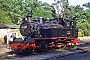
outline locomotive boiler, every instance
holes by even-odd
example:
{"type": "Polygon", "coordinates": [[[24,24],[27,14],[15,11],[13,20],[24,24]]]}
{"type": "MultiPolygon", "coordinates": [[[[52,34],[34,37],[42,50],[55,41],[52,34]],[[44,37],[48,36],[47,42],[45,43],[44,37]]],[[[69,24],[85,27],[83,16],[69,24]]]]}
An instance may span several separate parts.
{"type": "Polygon", "coordinates": [[[76,27],[76,22],[73,20],[72,20],[65,18],[56,18],[52,19],[48,18],[39,17],[36,19],[32,20],[32,16],[30,14],[26,16],[26,17],[22,19],[22,24],[20,26],[20,32],[23,37],[24,38],[17,38],[15,39],[11,42],[9,42],[9,47],[14,50],[20,51],[24,51],[24,52],[28,50],[29,51],[34,51],[32,52],[37,51],[46,50],[65,48],[69,48],[70,46],[74,46],[78,44],[78,29],[76,27]]]}

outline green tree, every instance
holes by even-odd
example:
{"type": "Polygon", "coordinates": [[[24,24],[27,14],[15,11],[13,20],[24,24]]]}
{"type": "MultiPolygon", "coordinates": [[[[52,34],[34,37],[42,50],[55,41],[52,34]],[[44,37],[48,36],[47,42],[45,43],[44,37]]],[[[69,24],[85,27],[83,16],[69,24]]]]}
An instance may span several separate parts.
{"type": "MultiPolygon", "coordinates": [[[[23,7],[21,6],[22,4],[22,0],[16,1],[18,0],[0,0],[0,4],[2,4],[0,6],[7,14],[12,20],[12,21],[15,25],[21,17],[21,15],[19,15],[23,12],[20,10],[24,10],[20,7],[23,7]]],[[[23,16],[23,15],[22,14],[22,16],[23,16]]]]}
{"type": "Polygon", "coordinates": [[[12,21],[9,17],[4,10],[0,9],[0,23],[6,24],[10,23],[8,24],[12,24],[12,21]]]}
{"type": "Polygon", "coordinates": [[[49,11],[44,9],[41,7],[39,8],[37,8],[33,13],[33,18],[41,17],[48,18],[52,18],[52,17],[49,11]]]}
{"type": "Polygon", "coordinates": [[[85,3],[81,6],[83,6],[89,9],[90,11],[90,2],[86,2],[88,3],[85,3]]]}
{"type": "Polygon", "coordinates": [[[18,21],[21,20],[23,17],[27,16],[28,13],[32,11],[33,19],[35,16],[38,16],[38,13],[40,13],[42,10],[43,14],[39,14],[41,16],[45,15],[45,16],[48,15],[47,17],[49,16],[50,17],[52,16],[49,13],[51,11],[49,10],[50,8],[49,8],[50,6],[49,4],[45,3],[43,4],[37,0],[0,0],[0,8],[2,8],[6,13],[12,19],[12,21],[14,24],[18,24],[18,21]],[[41,9],[39,12],[38,9],[41,9]],[[35,13],[35,12],[37,12],[35,13]],[[34,15],[36,15],[34,16],[34,15]],[[37,10],[37,11],[36,10],[37,10]],[[38,11],[38,12],[37,11],[38,11]],[[37,14],[37,15],[36,14],[37,14]],[[49,16],[50,15],[50,16],[49,16]]]}

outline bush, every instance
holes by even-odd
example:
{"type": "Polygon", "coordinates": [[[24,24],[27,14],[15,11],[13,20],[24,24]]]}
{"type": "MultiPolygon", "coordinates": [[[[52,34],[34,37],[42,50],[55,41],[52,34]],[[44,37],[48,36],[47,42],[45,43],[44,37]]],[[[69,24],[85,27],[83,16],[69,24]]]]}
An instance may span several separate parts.
{"type": "Polygon", "coordinates": [[[78,32],[78,37],[82,37],[83,36],[82,32],[78,32]]]}
{"type": "Polygon", "coordinates": [[[4,44],[4,38],[0,38],[0,44],[4,44]]]}

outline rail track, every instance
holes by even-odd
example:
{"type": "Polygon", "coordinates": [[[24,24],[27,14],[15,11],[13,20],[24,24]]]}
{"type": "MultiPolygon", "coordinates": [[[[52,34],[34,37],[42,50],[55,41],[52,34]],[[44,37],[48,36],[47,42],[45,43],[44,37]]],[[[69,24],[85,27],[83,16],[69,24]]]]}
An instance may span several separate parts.
{"type": "MultiPolygon", "coordinates": [[[[52,57],[44,60],[78,60],[78,58],[85,56],[85,55],[90,55],[90,43],[82,44],[78,46],[78,48],[76,50],[73,50],[74,51],[73,53],[69,53],[69,54],[58,55],[59,56],[52,57]],[[77,52],[76,51],[77,51],[77,52]],[[68,57],[68,58],[67,58],[68,57]],[[76,59],[77,58],[77,59],[76,59]]],[[[70,51],[72,51],[70,50],[70,51]]]]}
{"type": "MultiPolygon", "coordinates": [[[[6,53],[1,56],[0,59],[3,60],[7,59],[8,60],[62,60],[68,57],[75,57],[79,55],[83,55],[82,56],[86,54],[90,54],[90,43],[85,43],[87,44],[81,44],[77,47],[79,48],[75,50],[70,49],[72,50],[58,49],[60,50],[56,49],[58,50],[52,50],[44,52],[36,53],[34,53],[30,54],[32,53],[20,54],[13,54],[9,52],[6,53]]],[[[70,59],[69,58],[69,60],[70,60],[70,59]]]]}

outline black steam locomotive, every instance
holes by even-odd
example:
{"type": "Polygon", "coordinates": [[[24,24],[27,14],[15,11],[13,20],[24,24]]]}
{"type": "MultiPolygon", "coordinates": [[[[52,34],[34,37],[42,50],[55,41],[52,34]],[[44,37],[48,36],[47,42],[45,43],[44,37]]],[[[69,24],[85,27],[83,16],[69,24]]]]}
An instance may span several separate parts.
{"type": "Polygon", "coordinates": [[[61,48],[65,48],[67,47],[76,45],[78,42],[78,29],[76,28],[76,24],[74,20],[70,20],[65,18],[56,18],[52,19],[40,17],[36,18],[38,19],[32,20],[31,18],[33,17],[29,14],[26,18],[23,18],[22,23],[20,26],[20,31],[21,35],[25,38],[24,39],[20,39],[16,38],[14,41],[9,43],[9,47],[12,47],[13,45],[13,49],[16,50],[20,50],[24,51],[28,50],[30,51],[45,50],[52,49],[61,48]]]}
{"type": "Polygon", "coordinates": [[[20,27],[20,31],[23,36],[30,36],[32,38],[47,38],[56,37],[65,36],[69,38],[77,38],[78,34],[77,36],[77,30],[76,25],[74,20],[65,19],[61,18],[49,19],[50,18],[45,19],[42,17],[40,17],[35,20],[31,20],[31,16],[27,16],[27,20],[23,19],[23,21],[20,27]]]}

